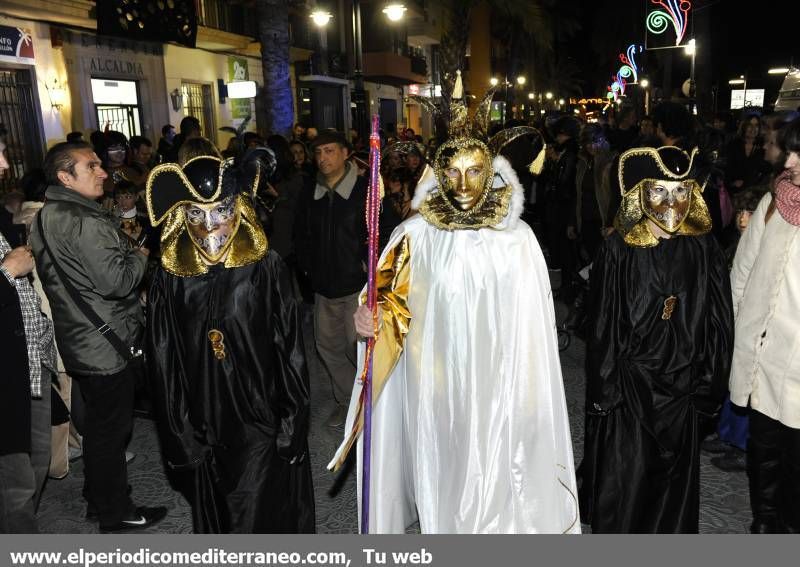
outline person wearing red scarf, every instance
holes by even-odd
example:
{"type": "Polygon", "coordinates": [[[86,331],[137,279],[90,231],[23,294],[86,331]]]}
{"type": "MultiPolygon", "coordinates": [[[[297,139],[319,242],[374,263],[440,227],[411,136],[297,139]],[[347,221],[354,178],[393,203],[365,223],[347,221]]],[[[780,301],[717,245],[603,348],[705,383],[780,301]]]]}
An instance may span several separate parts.
{"type": "Polygon", "coordinates": [[[774,195],[765,195],[752,217],[738,248],[731,275],[732,291],[736,320],[734,353],[730,382],[731,402],[750,409],[750,436],[747,459],[751,504],[754,519],[750,529],[754,533],[800,533],[800,320],[797,315],[800,310],[800,119],[796,119],[784,129],[781,145],[787,156],[784,171],[776,178],[774,195]]]}

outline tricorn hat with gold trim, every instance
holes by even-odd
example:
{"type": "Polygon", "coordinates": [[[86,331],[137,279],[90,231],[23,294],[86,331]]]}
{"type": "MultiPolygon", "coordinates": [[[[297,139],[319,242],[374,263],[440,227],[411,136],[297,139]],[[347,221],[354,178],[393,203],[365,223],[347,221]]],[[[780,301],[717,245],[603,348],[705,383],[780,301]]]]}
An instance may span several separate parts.
{"type": "Polygon", "coordinates": [[[224,260],[225,267],[238,267],[257,261],[267,253],[267,240],[253,207],[252,200],[261,184],[269,179],[275,168],[275,159],[269,148],[251,148],[241,156],[224,160],[214,156],[201,156],[191,159],[182,167],[173,163],[160,165],[153,169],[147,181],[145,199],[152,226],[163,225],[161,236],[161,263],[166,271],[179,276],[188,277],[204,273],[209,269],[187,231],[184,205],[217,203],[234,196],[236,200],[235,209],[238,220],[235,231],[230,238],[229,251],[224,260]]]}
{"type": "Polygon", "coordinates": [[[176,206],[189,203],[213,203],[235,194],[244,193],[254,196],[261,182],[267,180],[275,170],[275,159],[269,148],[251,148],[239,159],[229,158],[224,160],[214,156],[201,156],[191,159],[182,167],[173,163],[163,164],[154,168],[148,179],[146,190],[146,202],[151,221],[154,226],[159,225],[176,206]]]}

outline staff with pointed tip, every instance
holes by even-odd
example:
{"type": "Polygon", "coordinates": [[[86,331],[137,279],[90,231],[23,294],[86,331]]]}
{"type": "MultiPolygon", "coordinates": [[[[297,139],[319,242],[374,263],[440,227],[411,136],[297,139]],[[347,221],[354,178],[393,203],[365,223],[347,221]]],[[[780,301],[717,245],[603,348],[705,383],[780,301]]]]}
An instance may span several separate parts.
{"type": "Polygon", "coordinates": [[[373,115],[370,142],[370,179],[366,203],[366,221],[368,232],[368,258],[367,307],[372,311],[374,331],[373,337],[368,338],[365,364],[361,379],[363,386],[362,392],[364,399],[362,495],[361,533],[369,533],[370,483],[371,430],[372,404],[372,374],[374,346],[378,330],[377,288],[376,277],[379,248],[379,213],[381,200],[380,179],[380,158],[379,115],[373,115]]]}

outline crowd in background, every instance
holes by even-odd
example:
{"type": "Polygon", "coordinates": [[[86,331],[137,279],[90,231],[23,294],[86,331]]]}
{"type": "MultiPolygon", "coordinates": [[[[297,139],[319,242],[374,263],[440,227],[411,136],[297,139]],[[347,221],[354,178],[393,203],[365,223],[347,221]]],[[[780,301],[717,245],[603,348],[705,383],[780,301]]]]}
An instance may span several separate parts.
{"type": "MultiPolygon", "coordinates": [[[[103,187],[97,203],[114,218],[133,249],[142,250],[143,276],[131,287],[137,302],[127,308],[141,312],[147,308],[148,275],[159,261],[160,227],[151,226],[143,198],[150,171],[161,162],[182,165],[201,155],[234,158],[250,147],[267,146],[277,163],[274,175],[260,184],[255,198],[256,210],[268,236],[270,248],[278,252],[291,271],[296,296],[313,306],[316,346],[330,379],[338,406],[327,422],[334,427],[343,425],[356,368],[352,319],[357,297],[367,278],[363,268],[366,237],[363,226],[367,168],[366,144],[353,130],[347,134],[296,124],[290,137],[249,132],[231,138],[225,149],[217,148],[195,117],[184,117],[177,129],[165,124],[157,141],[110,130],[92,132],[87,146],[101,159],[94,170],[103,187]]],[[[745,111],[735,128],[731,115],[719,114],[708,125],[690,114],[683,104],[664,101],[649,115],[640,115],[636,109],[623,106],[611,117],[588,123],[573,115],[553,115],[536,124],[547,142],[545,169],[534,176],[527,167],[540,148],[534,137],[522,137],[503,150],[526,189],[524,218],[537,234],[551,269],[561,274],[557,298],[573,307],[567,324],[578,332],[585,321],[583,305],[590,266],[604,240],[614,229],[614,218],[621,199],[616,169],[619,154],[633,147],[675,146],[687,150],[699,148],[698,164],[715,236],[732,264],[738,243],[763,195],[773,192],[775,179],[784,169],[787,158],[781,135],[798,113],[763,114],[745,111]]],[[[435,137],[427,143],[411,129],[382,135],[381,173],[385,194],[380,224],[383,243],[397,225],[416,213],[410,203],[436,147],[435,137]]],[[[102,426],[85,422],[86,407],[59,359],[49,360],[48,347],[42,346],[41,361],[55,388],[50,400],[48,378],[36,385],[41,396],[52,415],[53,435],[39,433],[33,439],[52,438],[46,450],[52,453],[48,474],[57,478],[68,474],[68,455],[80,456],[82,431],[102,426]]],[[[4,256],[27,244],[35,217],[55,179],[46,167],[28,172],[17,189],[3,196],[0,225],[7,244],[4,256]]],[[[729,435],[732,421],[722,421],[718,435],[710,439],[705,448],[724,453],[714,463],[727,470],[745,470],[743,435],[729,435]]],[[[137,411],[148,412],[146,377],[137,373],[137,411]]],[[[84,144],[82,132],[72,132],[67,138],[68,143],[84,144]]],[[[39,461],[34,491],[39,495],[43,480],[39,461]]],[[[29,297],[46,298],[39,283],[29,297]]],[[[43,346],[53,332],[40,329],[43,346]]],[[[27,264],[17,273],[29,273],[35,269],[27,264]]],[[[125,267],[110,265],[97,269],[120,270],[125,267]]],[[[2,391],[4,400],[20,393],[2,391]]],[[[4,454],[21,448],[4,446],[4,454]]],[[[60,351],[66,347],[56,333],[60,351]]],[[[21,444],[23,450],[30,451],[30,443],[21,444]]],[[[728,403],[727,414],[737,413],[728,403]]],[[[30,531],[34,524],[19,524],[30,531]]]]}

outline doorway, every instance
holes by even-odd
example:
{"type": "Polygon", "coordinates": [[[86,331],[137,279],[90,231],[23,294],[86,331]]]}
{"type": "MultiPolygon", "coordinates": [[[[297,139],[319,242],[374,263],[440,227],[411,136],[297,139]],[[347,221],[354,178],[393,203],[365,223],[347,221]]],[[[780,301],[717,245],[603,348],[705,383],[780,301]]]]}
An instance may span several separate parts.
{"type": "Polygon", "coordinates": [[[91,82],[93,102],[95,107],[98,129],[105,131],[107,129],[122,132],[129,140],[131,136],[141,135],[141,122],[138,90],[136,81],[129,81],[113,79],[92,78],[91,82]]]}
{"type": "Polygon", "coordinates": [[[6,145],[5,156],[9,164],[9,169],[0,179],[0,191],[17,188],[25,173],[41,165],[43,158],[43,140],[34,95],[34,84],[31,70],[0,68],[0,139],[6,145]]]}

